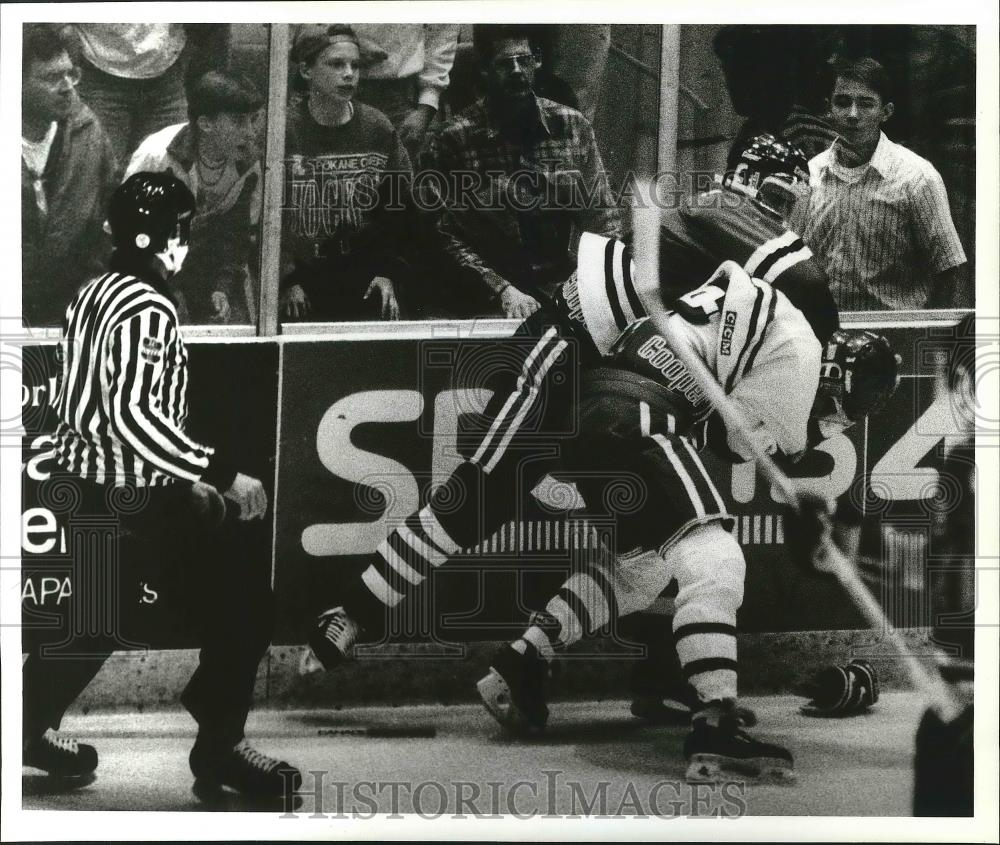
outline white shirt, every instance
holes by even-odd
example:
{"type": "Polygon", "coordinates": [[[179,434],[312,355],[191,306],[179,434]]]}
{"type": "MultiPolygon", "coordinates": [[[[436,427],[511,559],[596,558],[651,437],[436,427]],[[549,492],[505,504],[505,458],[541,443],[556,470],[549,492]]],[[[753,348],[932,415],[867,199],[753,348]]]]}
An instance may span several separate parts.
{"type": "Polygon", "coordinates": [[[438,109],[441,95],[448,87],[450,75],[456,53],[459,28],[457,24],[351,24],[362,43],[362,47],[373,44],[388,55],[385,60],[365,69],[364,74],[365,79],[400,79],[418,75],[418,102],[438,109]]]}
{"type": "Polygon", "coordinates": [[[829,277],[833,295],[841,311],[923,309],[931,291],[933,275],[963,264],[967,259],[953,223],[943,180],[931,163],[901,145],[891,142],[883,132],[870,162],[850,169],[836,161],[835,144],[809,162],[811,194],[803,238],[829,277]]]}
{"type": "Polygon", "coordinates": [[[57,122],[53,121],[43,138],[36,142],[22,137],[22,158],[26,167],[32,176],[36,203],[42,215],[47,214],[47,200],[42,179],[57,131],[57,122]]]}
{"type": "Polygon", "coordinates": [[[234,161],[229,161],[221,173],[212,175],[211,183],[206,182],[197,162],[187,168],[170,153],[170,144],[187,123],[183,123],[166,127],[144,139],[133,154],[127,167],[123,179],[141,171],[161,172],[170,169],[196,196],[199,215],[223,213],[231,209],[238,199],[248,175],[257,174],[257,184],[250,207],[250,225],[256,225],[259,219],[261,204],[261,171],[259,162],[254,162],[248,171],[241,176],[238,172],[234,161]]]}
{"type": "Polygon", "coordinates": [[[26,166],[34,175],[39,176],[44,172],[47,162],[57,131],[57,121],[52,121],[44,137],[39,141],[32,141],[22,136],[22,157],[26,166]]]}
{"type": "Polygon", "coordinates": [[[74,25],[81,38],[84,58],[91,64],[108,75],[133,79],[151,79],[161,76],[178,58],[186,43],[183,24],[150,23],[93,23],[74,25]]]}

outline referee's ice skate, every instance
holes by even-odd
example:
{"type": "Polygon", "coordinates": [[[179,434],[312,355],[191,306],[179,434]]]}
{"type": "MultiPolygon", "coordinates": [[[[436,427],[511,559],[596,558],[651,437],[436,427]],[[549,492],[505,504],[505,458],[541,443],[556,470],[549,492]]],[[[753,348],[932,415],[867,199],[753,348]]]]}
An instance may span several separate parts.
{"type": "Polygon", "coordinates": [[[91,745],[79,742],[74,739],[60,736],[55,730],[49,728],[41,736],[31,738],[24,742],[22,760],[24,766],[41,770],[56,778],[83,778],[89,776],[96,770],[98,763],[98,755],[96,749],[91,745]]]}
{"type": "Polygon", "coordinates": [[[195,776],[194,793],[204,800],[208,800],[222,792],[225,787],[248,796],[277,797],[293,793],[299,789],[302,780],[301,773],[287,762],[271,757],[256,750],[244,739],[230,749],[215,748],[199,740],[192,749],[189,759],[191,770],[195,776]]]}

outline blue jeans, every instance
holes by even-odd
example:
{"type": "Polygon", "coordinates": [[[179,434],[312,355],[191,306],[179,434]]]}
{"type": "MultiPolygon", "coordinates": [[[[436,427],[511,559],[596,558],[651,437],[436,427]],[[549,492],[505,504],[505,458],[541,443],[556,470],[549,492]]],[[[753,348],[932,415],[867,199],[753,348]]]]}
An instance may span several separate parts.
{"type": "Polygon", "coordinates": [[[81,62],[83,74],[78,91],[81,98],[96,114],[112,144],[117,161],[119,176],[124,173],[132,154],[144,138],[162,128],[187,121],[187,104],[183,81],[185,60],[183,55],[160,76],[152,79],[130,79],[106,74],[85,61],[81,62]]]}

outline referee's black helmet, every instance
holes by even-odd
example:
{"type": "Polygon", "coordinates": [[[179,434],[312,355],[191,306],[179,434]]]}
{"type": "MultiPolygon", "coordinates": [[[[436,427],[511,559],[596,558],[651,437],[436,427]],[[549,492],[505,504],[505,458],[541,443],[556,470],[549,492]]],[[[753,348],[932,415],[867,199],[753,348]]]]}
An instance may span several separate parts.
{"type": "Polygon", "coordinates": [[[196,208],[195,199],[188,187],[171,172],[139,172],[131,176],[116,189],[110,201],[108,219],[113,244],[116,250],[154,255],[167,249],[168,239],[177,238],[182,246],[189,242],[191,221],[196,208]]]}

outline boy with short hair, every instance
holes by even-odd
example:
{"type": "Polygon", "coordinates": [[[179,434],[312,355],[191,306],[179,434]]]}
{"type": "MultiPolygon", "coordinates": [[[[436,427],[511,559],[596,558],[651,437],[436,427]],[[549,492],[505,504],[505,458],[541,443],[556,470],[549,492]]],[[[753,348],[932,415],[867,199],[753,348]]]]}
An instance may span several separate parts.
{"type": "Polygon", "coordinates": [[[126,178],[139,171],[161,172],[170,169],[196,196],[199,211],[192,224],[194,247],[183,272],[183,298],[179,303],[181,322],[235,324],[252,322],[256,298],[253,271],[261,205],[261,169],[257,142],[264,98],[246,78],[210,70],[192,85],[188,99],[189,122],[169,126],[147,137],[133,155],[126,171],[126,178]]]}

